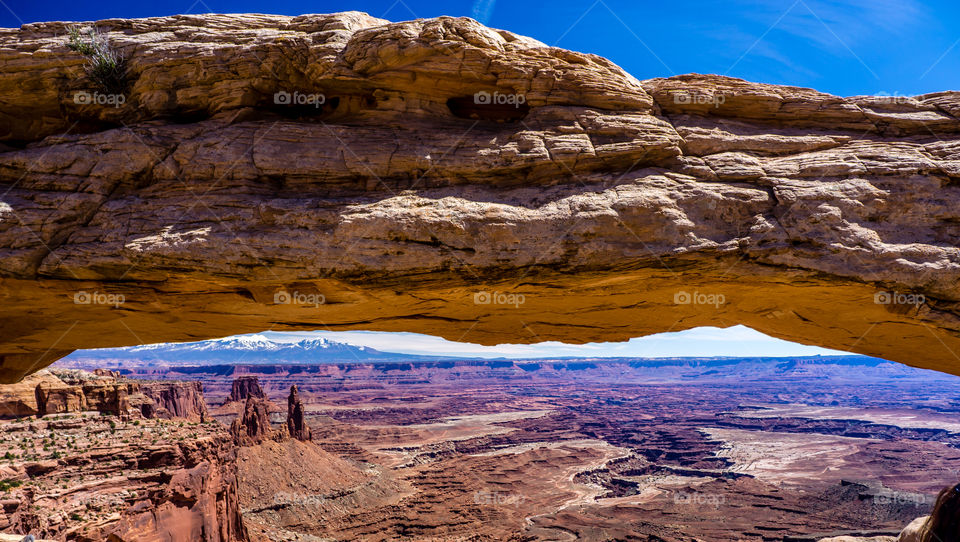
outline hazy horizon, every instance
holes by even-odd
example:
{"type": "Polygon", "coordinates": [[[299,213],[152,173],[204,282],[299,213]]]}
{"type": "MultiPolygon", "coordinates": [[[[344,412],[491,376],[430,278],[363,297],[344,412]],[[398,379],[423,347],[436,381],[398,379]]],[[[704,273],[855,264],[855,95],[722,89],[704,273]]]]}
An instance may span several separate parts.
{"type": "Polygon", "coordinates": [[[499,358],[527,359],[568,357],[601,358],[631,357],[644,358],[703,357],[778,357],[848,355],[852,353],[776,339],[742,325],[726,328],[700,327],[682,331],[655,334],[622,342],[590,343],[579,345],[550,341],[533,344],[502,344],[494,346],[485,346],[473,343],[452,341],[429,335],[405,332],[350,331],[262,332],[236,335],[210,340],[219,341],[240,337],[262,336],[276,343],[292,343],[307,339],[323,338],[340,343],[371,348],[385,352],[418,355],[490,359],[499,358]]]}

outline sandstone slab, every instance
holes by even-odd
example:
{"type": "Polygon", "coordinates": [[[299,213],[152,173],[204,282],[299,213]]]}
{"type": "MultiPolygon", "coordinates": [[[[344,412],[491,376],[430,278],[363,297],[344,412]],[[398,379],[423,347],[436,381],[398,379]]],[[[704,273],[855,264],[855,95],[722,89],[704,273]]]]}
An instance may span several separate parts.
{"type": "Polygon", "coordinates": [[[129,61],[129,81],[122,106],[101,105],[83,74],[84,58],[65,47],[66,23],[34,23],[0,33],[0,382],[15,381],[75,349],[192,340],[263,330],[348,329],[421,332],[473,343],[619,341],[656,332],[742,324],[783,339],[872,355],[960,375],[960,93],[946,92],[914,97],[837,97],[806,89],[694,74],[640,82],[604,58],[559,49],[464,18],[448,17],[393,23],[355,12],[326,15],[193,15],[96,22],[129,61]]]}

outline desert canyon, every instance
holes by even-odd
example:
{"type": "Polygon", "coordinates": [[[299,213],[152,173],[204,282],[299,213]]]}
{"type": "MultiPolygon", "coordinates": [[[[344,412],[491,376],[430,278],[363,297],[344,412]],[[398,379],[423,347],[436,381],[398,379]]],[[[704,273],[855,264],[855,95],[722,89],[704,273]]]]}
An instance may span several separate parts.
{"type": "Polygon", "coordinates": [[[0,505],[0,531],[35,535],[57,541],[201,540],[205,542],[371,540],[383,541],[610,540],[813,542],[832,539],[892,542],[904,525],[928,512],[936,490],[960,476],[960,379],[857,356],[831,358],[691,360],[484,361],[294,365],[134,366],[124,371],[43,369],[0,394],[0,505]]]}

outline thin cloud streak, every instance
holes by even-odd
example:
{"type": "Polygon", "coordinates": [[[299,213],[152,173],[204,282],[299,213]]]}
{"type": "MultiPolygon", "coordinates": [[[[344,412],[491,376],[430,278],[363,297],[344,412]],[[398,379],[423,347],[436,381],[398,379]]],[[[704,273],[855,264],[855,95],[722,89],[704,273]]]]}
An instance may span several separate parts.
{"type": "Polygon", "coordinates": [[[497,0],[474,0],[471,10],[472,17],[476,20],[484,24],[488,24],[493,12],[497,0]]]}

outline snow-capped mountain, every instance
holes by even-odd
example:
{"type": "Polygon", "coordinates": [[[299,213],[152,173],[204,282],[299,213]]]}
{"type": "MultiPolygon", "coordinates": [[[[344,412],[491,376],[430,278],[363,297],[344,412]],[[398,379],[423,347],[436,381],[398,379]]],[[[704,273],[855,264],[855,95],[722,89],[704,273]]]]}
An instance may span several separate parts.
{"type": "Polygon", "coordinates": [[[187,343],[163,343],[129,347],[97,349],[77,351],[63,359],[67,362],[72,361],[120,360],[160,364],[252,364],[275,363],[332,363],[365,361],[405,361],[438,359],[434,357],[385,352],[363,346],[356,346],[323,338],[305,339],[298,342],[278,342],[260,334],[254,334],[187,343]]]}

